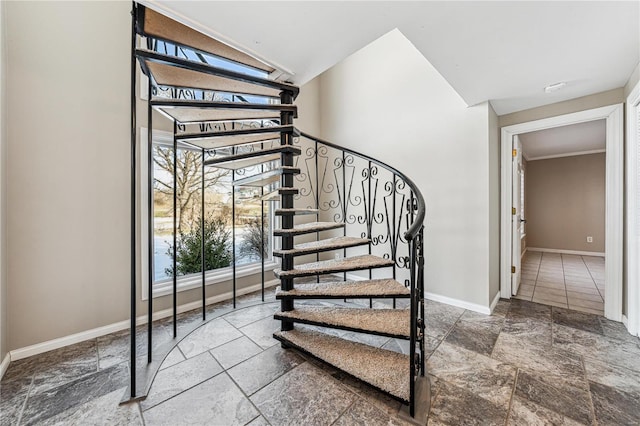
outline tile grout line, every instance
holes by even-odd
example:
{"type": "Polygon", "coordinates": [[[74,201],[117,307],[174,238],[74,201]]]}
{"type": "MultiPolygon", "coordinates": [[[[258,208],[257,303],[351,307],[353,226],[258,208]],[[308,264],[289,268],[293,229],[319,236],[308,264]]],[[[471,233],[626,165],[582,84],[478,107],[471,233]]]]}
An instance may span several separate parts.
{"type": "Polygon", "coordinates": [[[145,421],[141,405],[139,402],[135,402],[136,405],[138,409],[139,417],[141,421],[143,426],[147,425],[146,424],[146,421],[145,421]]]}
{"type": "Polygon", "coordinates": [[[566,274],[564,266],[564,258],[563,254],[560,255],[561,259],[563,275],[563,281],[565,294],[565,298],[567,303],[567,309],[570,309],[569,303],[567,290],[566,285],[566,274]]]}
{"type": "Polygon", "coordinates": [[[519,372],[519,367],[516,367],[516,371],[514,379],[514,382],[512,390],[510,399],[509,400],[509,405],[507,411],[507,415],[505,421],[505,426],[507,426],[509,422],[511,412],[516,389],[519,372]]]}
{"type": "Polygon", "coordinates": [[[542,258],[544,254],[543,252],[540,257],[538,262],[536,274],[536,278],[534,282],[534,289],[531,296],[531,300],[529,301],[533,301],[533,297],[535,293],[540,272],[542,262],[542,258]]]}
{"type": "Polygon", "coordinates": [[[16,425],[20,425],[22,422],[22,418],[28,401],[31,395],[31,392],[33,388],[35,380],[35,372],[31,378],[31,379],[28,390],[21,408],[20,409],[17,422],[16,425]]]}
{"type": "MultiPolygon", "coordinates": [[[[256,410],[260,414],[256,418],[262,416],[266,420],[267,420],[266,416],[260,411],[250,398],[250,397],[230,375],[227,370],[223,370],[222,374],[225,374],[242,394],[245,398],[256,410]]],[[[293,370],[299,366],[296,366],[274,379],[266,385],[259,389],[255,391],[252,395],[256,394],[260,390],[272,383],[276,380],[281,377],[285,374],[293,370]]],[[[251,421],[255,420],[254,417],[251,421]]],[[[305,364],[302,363],[298,365],[305,364]]]]}
{"type": "MultiPolygon", "coordinates": [[[[586,268],[593,283],[604,304],[604,297],[600,291],[600,290],[597,285],[589,267],[585,261],[583,256],[581,256],[581,259],[586,268]]],[[[606,281],[605,284],[606,286],[606,281]]]]}
{"type": "MultiPolygon", "coordinates": [[[[170,400],[210,380],[222,374],[225,370],[224,369],[216,374],[200,382],[196,383],[191,386],[187,388],[182,390],[166,399],[155,404],[143,410],[140,403],[138,403],[140,407],[141,412],[143,413],[161,405],[170,400]]],[[[176,365],[169,367],[162,371],[166,371],[180,363],[176,364],[176,365]]],[[[216,363],[218,361],[209,353],[216,363]]],[[[150,393],[146,396],[148,397],[151,392],[152,383],[151,387],[149,389],[150,393]]],[[[199,356],[206,352],[196,355],[199,356]]],[[[147,400],[146,398],[141,401],[147,400]]]]}
{"type": "Polygon", "coordinates": [[[354,406],[357,400],[360,399],[360,396],[354,393],[355,394],[357,398],[340,413],[336,418],[330,425],[331,426],[333,426],[350,408],[354,406]]]}
{"type": "Polygon", "coordinates": [[[595,412],[595,407],[593,403],[593,398],[592,396],[588,378],[587,375],[587,371],[586,366],[584,360],[584,356],[580,356],[580,359],[582,364],[584,375],[585,382],[586,386],[586,390],[589,396],[590,406],[590,412],[593,416],[593,423],[594,421],[597,425],[597,418],[595,412]]]}

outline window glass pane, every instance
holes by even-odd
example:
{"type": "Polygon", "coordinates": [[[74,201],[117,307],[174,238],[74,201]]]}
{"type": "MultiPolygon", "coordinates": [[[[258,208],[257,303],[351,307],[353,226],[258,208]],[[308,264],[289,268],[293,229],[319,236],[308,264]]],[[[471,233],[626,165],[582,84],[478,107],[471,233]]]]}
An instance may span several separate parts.
{"type": "MultiPolygon", "coordinates": [[[[201,273],[202,215],[202,151],[179,147],[177,158],[177,276],[201,273]]],[[[264,164],[233,172],[211,166],[205,169],[205,249],[206,271],[214,270],[231,266],[233,257],[233,177],[239,178],[269,170],[274,164],[264,164]]],[[[173,150],[171,146],[156,144],[154,148],[154,213],[154,281],[169,279],[172,275],[173,235],[173,150]]],[[[269,258],[271,216],[268,203],[261,201],[262,192],[260,188],[236,187],[235,192],[235,252],[238,266],[260,261],[260,246],[264,247],[265,258],[269,258]],[[264,224],[260,219],[263,214],[264,224]]],[[[257,147],[240,147],[237,151],[249,151],[257,147]]],[[[232,152],[217,151],[215,155],[228,155],[232,152]]],[[[206,153],[206,159],[210,158],[214,153],[206,153]]]]}

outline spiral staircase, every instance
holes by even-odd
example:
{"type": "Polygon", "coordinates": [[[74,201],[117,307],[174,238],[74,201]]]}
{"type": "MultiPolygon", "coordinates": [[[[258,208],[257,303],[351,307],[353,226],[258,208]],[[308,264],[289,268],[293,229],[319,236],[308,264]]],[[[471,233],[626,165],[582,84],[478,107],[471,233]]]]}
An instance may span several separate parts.
{"type": "MultiPolygon", "coordinates": [[[[399,219],[407,224],[404,238],[407,248],[405,259],[408,278],[403,283],[396,280],[396,261],[394,257],[371,254],[372,239],[370,230],[354,237],[347,234],[346,207],[340,220],[320,221],[320,209],[295,206],[299,191],[295,177],[302,172],[297,160],[303,148],[293,143],[303,136],[315,143],[316,155],[319,142],[338,150],[343,159],[353,153],[340,147],[302,133],[292,125],[297,114],[296,99],[300,89],[292,84],[274,79],[278,74],[275,69],[249,56],[141,5],[134,8],[134,36],[143,41],[134,45],[134,54],[143,72],[150,80],[149,87],[174,88],[170,97],[149,96],[149,105],[174,120],[174,142],[196,147],[211,154],[205,165],[237,171],[258,165],[268,165],[263,172],[234,179],[233,186],[260,188],[264,200],[276,203],[275,215],[279,221],[272,233],[281,240],[273,254],[282,264],[274,272],[281,282],[275,297],[281,301],[281,309],[274,318],[281,321],[281,330],[273,335],[284,347],[303,352],[369,385],[406,405],[411,416],[424,409],[420,394],[428,391],[424,365],[424,317],[423,232],[424,202],[417,188],[408,178],[383,163],[365,156],[372,172],[372,161],[393,171],[393,189],[402,181],[411,187],[411,197],[402,202],[406,209],[399,219]],[[337,330],[389,337],[408,341],[408,353],[396,352],[343,338],[337,330]],[[361,304],[328,304],[320,301],[367,300],[393,300],[393,308],[386,305],[374,309],[361,304]],[[232,125],[247,120],[269,120],[271,126],[256,128],[232,125]],[[345,253],[355,247],[368,248],[369,254],[334,257],[331,253],[345,253]],[[230,93],[237,102],[221,102],[209,93],[230,93]],[[175,93],[186,88],[199,95],[187,100],[175,93]],[[370,279],[352,279],[352,271],[368,271],[370,279]],[[315,221],[300,223],[299,217],[315,215],[315,221]],[[301,263],[296,260],[315,255],[316,262],[301,263]],[[214,57],[234,66],[221,66],[210,57],[214,57]],[[158,40],[165,42],[165,50],[154,48],[158,40]],[[222,129],[214,124],[222,122],[233,124],[222,129]],[[297,242],[305,235],[307,242],[297,242]],[[370,278],[375,270],[377,278],[370,278]]],[[[396,242],[403,238],[393,230],[396,242]]]]}

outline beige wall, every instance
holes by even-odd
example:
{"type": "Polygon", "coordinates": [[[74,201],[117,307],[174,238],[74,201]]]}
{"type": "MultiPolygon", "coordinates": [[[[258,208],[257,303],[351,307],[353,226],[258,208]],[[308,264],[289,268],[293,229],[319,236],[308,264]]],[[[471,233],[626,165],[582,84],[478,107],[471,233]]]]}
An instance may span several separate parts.
{"type": "MultiPolygon", "coordinates": [[[[129,316],[129,208],[130,116],[129,110],[130,40],[130,2],[2,2],[6,5],[8,50],[7,99],[10,104],[8,138],[7,238],[8,242],[7,349],[11,350],[126,320],[129,316]]],[[[231,281],[207,287],[207,297],[230,291],[231,281]]],[[[178,304],[199,300],[199,289],[179,293],[178,304]]],[[[311,95],[303,88],[300,102],[304,105],[317,105],[312,84],[311,95]]],[[[238,280],[238,288],[259,283],[260,274],[238,280]]],[[[170,307],[170,297],[162,297],[155,300],[155,311],[170,307]]],[[[138,285],[138,315],[146,314],[146,302],[141,301],[138,285]]],[[[315,130],[317,112],[311,112],[307,125],[315,130]]]]}
{"type": "Polygon", "coordinates": [[[5,164],[6,156],[6,104],[6,41],[5,32],[6,28],[5,21],[5,2],[0,2],[0,363],[3,360],[8,352],[7,343],[7,324],[6,307],[7,293],[6,264],[5,260],[6,256],[5,206],[6,182],[5,176],[6,170],[5,164]]]}
{"type": "MultiPolygon", "coordinates": [[[[524,176],[523,181],[524,179],[524,187],[526,190],[527,180],[527,168],[528,162],[523,156],[522,161],[522,169],[524,176]]],[[[525,236],[521,238],[521,254],[524,254],[526,249],[527,249],[527,240],[526,233],[528,228],[526,223],[524,224],[525,228],[525,236]]],[[[525,220],[526,218],[526,199],[525,201],[525,220]]]]}
{"type": "Polygon", "coordinates": [[[8,76],[9,127],[8,132],[8,277],[10,285],[8,292],[9,349],[14,349],[123,320],[128,317],[128,253],[129,101],[129,19],[130,4],[118,2],[47,3],[7,2],[8,76]]]}
{"type": "Polygon", "coordinates": [[[298,107],[298,118],[294,119],[294,125],[300,130],[315,136],[319,136],[321,131],[320,98],[320,77],[317,77],[300,88],[300,92],[295,102],[298,107]]]}
{"type": "Polygon", "coordinates": [[[529,247],[597,252],[604,252],[605,242],[605,153],[532,161],[528,162],[525,193],[526,201],[527,235],[529,247]],[[586,243],[586,236],[593,236],[593,243],[586,243]]]}
{"type": "Polygon", "coordinates": [[[370,44],[321,75],[321,136],[325,139],[382,160],[397,168],[415,181],[423,193],[427,204],[425,245],[426,259],[426,291],[485,307],[489,306],[490,249],[489,142],[489,112],[487,103],[469,108],[446,81],[400,32],[395,30],[370,44]]]}
{"type": "Polygon", "coordinates": [[[624,102],[624,88],[620,88],[570,100],[504,115],[499,117],[499,126],[502,127],[571,113],[617,104],[624,102]]]}
{"type": "Polygon", "coordinates": [[[489,253],[490,257],[489,274],[489,300],[491,303],[500,290],[499,274],[500,258],[500,154],[500,135],[498,121],[498,117],[490,104],[489,107],[489,143],[488,147],[489,151],[489,210],[489,253]]]}

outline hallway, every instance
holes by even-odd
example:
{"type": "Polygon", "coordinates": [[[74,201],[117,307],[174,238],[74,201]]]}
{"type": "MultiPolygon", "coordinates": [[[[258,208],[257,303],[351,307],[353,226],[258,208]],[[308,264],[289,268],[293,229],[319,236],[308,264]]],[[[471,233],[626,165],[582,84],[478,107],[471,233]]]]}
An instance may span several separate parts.
{"type": "Polygon", "coordinates": [[[560,307],[603,316],[604,312],[605,277],[605,259],[601,257],[572,255],[543,252],[528,252],[522,258],[522,274],[520,286],[516,298],[543,304],[560,307]]]}

